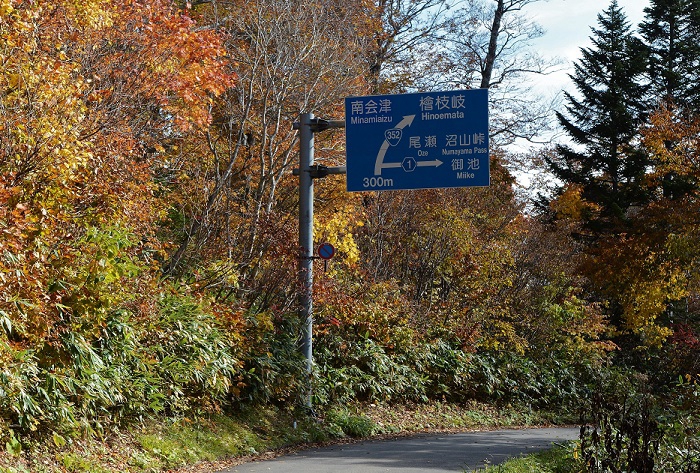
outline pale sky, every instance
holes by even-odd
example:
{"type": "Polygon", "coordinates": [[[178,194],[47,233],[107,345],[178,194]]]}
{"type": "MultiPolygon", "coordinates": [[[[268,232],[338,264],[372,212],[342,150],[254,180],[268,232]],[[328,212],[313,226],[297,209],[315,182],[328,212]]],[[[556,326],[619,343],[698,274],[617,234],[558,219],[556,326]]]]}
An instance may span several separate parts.
{"type": "MultiPolygon", "coordinates": [[[[534,48],[546,57],[558,56],[564,60],[563,66],[566,70],[538,79],[542,89],[554,92],[564,88],[571,89],[571,85],[567,73],[571,72],[572,63],[580,59],[580,47],[590,47],[591,26],[599,28],[597,21],[597,15],[608,8],[611,0],[542,0],[529,5],[523,10],[526,14],[538,23],[545,29],[545,35],[534,43],[534,48]]],[[[618,0],[618,5],[622,7],[633,29],[642,21],[644,16],[643,9],[649,5],[649,0],[618,0]]]]}

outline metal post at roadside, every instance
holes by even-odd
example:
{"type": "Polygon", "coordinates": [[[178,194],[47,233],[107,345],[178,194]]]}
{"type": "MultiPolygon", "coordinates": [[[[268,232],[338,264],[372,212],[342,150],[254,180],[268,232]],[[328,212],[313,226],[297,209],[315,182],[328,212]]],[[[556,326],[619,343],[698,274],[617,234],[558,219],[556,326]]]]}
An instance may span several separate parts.
{"type": "MultiPolygon", "coordinates": [[[[314,165],[314,133],[330,128],[341,128],[345,126],[345,121],[324,120],[315,118],[313,113],[305,113],[300,115],[300,121],[294,124],[294,129],[300,130],[300,168],[293,173],[299,176],[299,245],[300,249],[299,264],[299,282],[301,290],[300,299],[300,315],[304,323],[302,337],[301,351],[306,360],[306,368],[309,384],[313,373],[313,265],[314,255],[313,246],[314,178],[320,178],[330,174],[345,174],[345,167],[331,167],[314,165]]],[[[306,401],[306,407],[312,409],[312,393],[309,389],[306,401]]]]}
{"type": "MultiPolygon", "coordinates": [[[[314,117],[313,113],[305,113],[300,116],[300,151],[299,196],[299,243],[300,247],[299,278],[301,286],[300,305],[300,314],[304,323],[302,337],[302,353],[306,360],[306,368],[310,383],[313,368],[312,349],[313,321],[313,206],[314,185],[313,179],[309,171],[314,163],[314,133],[311,127],[311,123],[314,117]]],[[[306,402],[308,408],[312,408],[311,392],[309,392],[306,402]]]]}

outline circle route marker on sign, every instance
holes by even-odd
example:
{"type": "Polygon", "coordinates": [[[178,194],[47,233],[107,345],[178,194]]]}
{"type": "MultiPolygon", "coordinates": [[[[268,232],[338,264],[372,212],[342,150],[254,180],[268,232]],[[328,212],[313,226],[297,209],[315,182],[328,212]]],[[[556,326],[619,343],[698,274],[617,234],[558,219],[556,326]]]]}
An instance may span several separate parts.
{"type": "Polygon", "coordinates": [[[335,249],[333,245],[329,243],[324,243],[319,246],[317,251],[320,258],[326,260],[330,260],[335,254],[335,249]]]}

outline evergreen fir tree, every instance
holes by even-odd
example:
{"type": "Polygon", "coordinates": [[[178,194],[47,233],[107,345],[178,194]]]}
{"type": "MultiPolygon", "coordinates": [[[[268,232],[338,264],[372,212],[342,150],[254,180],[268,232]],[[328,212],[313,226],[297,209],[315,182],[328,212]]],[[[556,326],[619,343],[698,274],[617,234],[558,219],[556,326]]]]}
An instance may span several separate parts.
{"type": "Polygon", "coordinates": [[[640,24],[639,29],[649,51],[649,76],[652,95],[651,108],[657,107],[660,101],[666,100],[695,113],[700,112],[700,0],[651,0],[650,6],[645,8],[645,20],[640,24]]]}
{"type": "Polygon", "coordinates": [[[626,210],[645,199],[645,194],[641,181],[647,170],[648,159],[638,146],[638,131],[645,118],[644,90],[643,77],[647,64],[645,50],[640,40],[632,35],[628,21],[617,1],[613,0],[608,8],[598,16],[598,28],[592,28],[592,48],[581,48],[582,58],[574,66],[575,72],[571,77],[578,92],[577,96],[565,93],[567,114],[557,113],[559,122],[574,144],[558,146],[556,157],[548,159],[548,164],[556,176],[565,183],[580,185],[582,198],[601,209],[593,215],[585,216],[585,225],[595,234],[612,231],[626,220],[626,210]]]}
{"type": "MultiPolygon", "coordinates": [[[[700,0],[651,0],[650,6],[645,8],[646,20],[639,25],[640,32],[648,49],[649,60],[648,71],[651,93],[648,107],[651,112],[664,103],[673,105],[681,120],[700,113],[700,0]]],[[[693,178],[680,176],[675,173],[669,173],[660,181],[664,198],[678,199],[697,189],[697,184],[693,178]]],[[[670,150],[677,144],[672,142],[667,142],[666,146],[670,150]]]]}

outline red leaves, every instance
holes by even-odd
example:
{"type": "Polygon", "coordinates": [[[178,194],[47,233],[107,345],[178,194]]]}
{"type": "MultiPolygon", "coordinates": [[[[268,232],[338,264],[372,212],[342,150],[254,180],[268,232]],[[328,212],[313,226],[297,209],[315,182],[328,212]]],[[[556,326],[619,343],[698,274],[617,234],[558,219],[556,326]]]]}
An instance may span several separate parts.
{"type": "Polygon", "coordinates": [[[686,323],[680,323],[678,324],[674,324],[673,328],[674,334],[669,338],[672,344],[684,349],[693,350],[700,350],[700,335],[694,330],[692,326],[686,323]]]}

